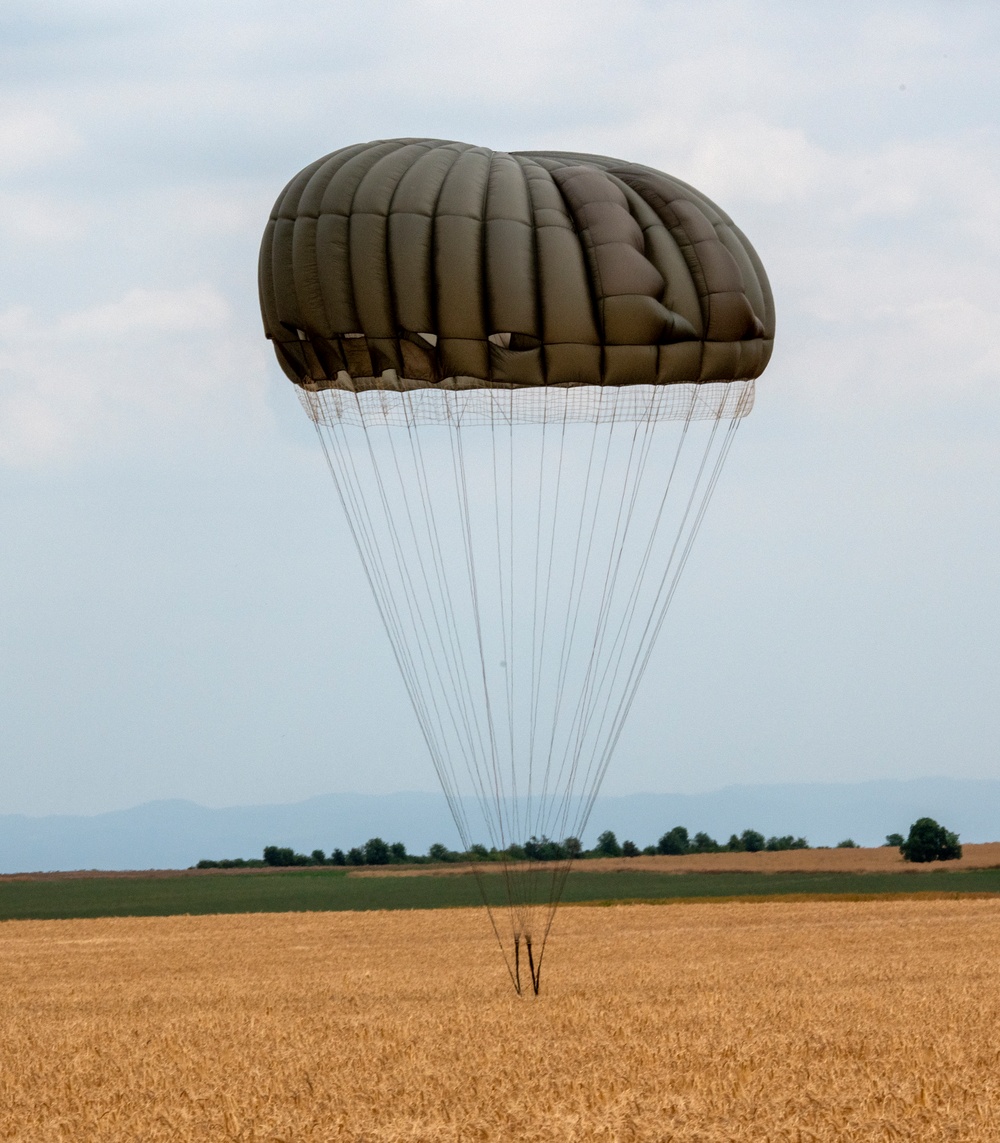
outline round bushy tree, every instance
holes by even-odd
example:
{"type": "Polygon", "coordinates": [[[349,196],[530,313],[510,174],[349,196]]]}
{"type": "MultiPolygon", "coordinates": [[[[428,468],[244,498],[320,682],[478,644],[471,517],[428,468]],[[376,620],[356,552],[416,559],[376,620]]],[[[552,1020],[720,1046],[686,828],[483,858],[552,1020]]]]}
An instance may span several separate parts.
{"type": "Polygon", "coordinates": [[[683,855],[690,852],[691,846],[688,830],[683,826],[675,826],[661,837],[657,844],[657,852],[664,855],[683,855]]]}
{"type": "Polygon", "coordinates": [[[765,849],[766,841],[765,837],[757,831],[751,829],[743,830],[739,840],[742,842],[742,849],[747,852],[759,852],[765,849]]]}
{"type": "Polygon", "coordinates": [[[600,834],[597,840],[595,850],[595,854],[602,857],[616,857],[621,856],[621,848],[613,831],[608,830],[600,834]]]}
{"type": "Polygon", "coordinates": [[[923,817],[911,825],[908,836],[899,848],[905,861],[921,863],[959,859],[962,855],[962,848],[957,834],[949,831],[929,817],[923,817]]]}
{"type": "Polygon", "coordinates": [[[368,840],[363,847],[365,864],[374,865],[380,865],[389,863],[390,853],[389,847],[385,841],[377,836],[368,840]]]}
{"type": "MultiPolygon", "coordinates": [[[[436,841],[427,852],[432,861],[445,861],[456,862],[462,856],[446,846],[442,846],[440,841],[436,841]]],[[[525,856],[525,850],[518,847],[519,851],[517,854],[513,853],[514,846],[511,846],[506,852],[519,861],[525,856]]]]}

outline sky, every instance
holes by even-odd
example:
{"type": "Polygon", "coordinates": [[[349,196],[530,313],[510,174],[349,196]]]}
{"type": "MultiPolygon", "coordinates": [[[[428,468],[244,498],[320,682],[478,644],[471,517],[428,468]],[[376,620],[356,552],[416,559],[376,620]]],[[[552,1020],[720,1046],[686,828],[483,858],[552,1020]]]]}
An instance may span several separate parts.
{"type": "Polygon", "coordinates": [[[0,813],[94,813],[163,798],[188,798],[209,806],[285,802],[336,791],[434,790],[435,779],[307,420],[262,335],[256,292],[257,245],[271,205],[288,178],[317,157],[357,141],[411,135],[456,139],[501,150],[552,148],[603,153],[655,166],[696,185],[731,215],[761,254],[775,292],[777,347],[736,445],[604,788],[607,793],[705,791],[732,784],[942,776],[998,776],[1000,417],[1000,12],[993,3],[568,2],[225,0],[38,0],[0,8],[0,813]]]}

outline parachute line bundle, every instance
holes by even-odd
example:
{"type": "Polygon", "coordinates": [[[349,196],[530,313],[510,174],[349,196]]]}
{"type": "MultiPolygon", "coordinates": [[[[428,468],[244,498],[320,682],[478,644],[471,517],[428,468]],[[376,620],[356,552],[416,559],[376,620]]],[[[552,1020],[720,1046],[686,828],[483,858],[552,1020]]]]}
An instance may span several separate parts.
{"type": "Polygon", "coordinates": [[[424,139],[386,141],[342,149],[303,170],[279,197],[261,247],[260,288],[265,330],[313,423],[413,708],[466,851],[480,841],[495,852],[497,862],[474,865],[514,987],[538,993],[543,954],[571,861],[517,860],[552,839],[581,838],[735,436],[773,347],[774,309],[766,276],[754,250],[726,216],[693,188],[651,168],[591,155],[529,152],[513,154],[424,139]],[[503,906],[490,906],[492,877],[502,877],[503,906]]]}

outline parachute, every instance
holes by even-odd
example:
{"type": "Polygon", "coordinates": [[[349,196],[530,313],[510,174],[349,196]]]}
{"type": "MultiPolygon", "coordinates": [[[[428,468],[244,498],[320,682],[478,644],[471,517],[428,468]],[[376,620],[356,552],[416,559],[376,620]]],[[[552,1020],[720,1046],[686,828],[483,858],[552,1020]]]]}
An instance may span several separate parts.
{"type": "Polygon", "coordinates": [[[434,139],[396,139],[345,147],[304,168],[280,194],[263,237],[258,278],[265,332],[317,430],[329,469],[422,733],[466,851],[495,858],[472,865],[516,991],[538,991],[543,953],[572,860],[734,438],[773,348],[774,305],[764,268],[749,242],[722,211],[694,188],[655,169],[596,155],[536,151],[507,153],[434,139]]]}

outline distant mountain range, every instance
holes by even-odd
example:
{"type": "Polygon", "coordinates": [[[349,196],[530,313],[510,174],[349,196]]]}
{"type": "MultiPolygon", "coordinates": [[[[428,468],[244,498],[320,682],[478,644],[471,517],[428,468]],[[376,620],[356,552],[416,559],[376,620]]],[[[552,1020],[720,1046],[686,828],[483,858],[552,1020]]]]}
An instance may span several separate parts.
{"type": "MultiPolygon", "coordinates": [[[[151,802],[134,808],[88,816],[0,815],[0,872],[105,869],[184,868],[203,858],[258,857],[266,844],[289,846],[303,852],[355,846],[374,836],[403,841],[411,852],[422,853],[435,841],[458,848],[458,838],[443,796],[429,793],[357,794],[320,795],[297,803],[210,809],[184,800],[151,802]]],[[[918,816],[932,816],[968,842],[1000,841],[1000,781],[924,778],[905,781],[884,780],[853,784],[804,784],[736,786],[701,794],[639,794],[599,797],[583,840],[588,846],[605,828],[642,845],[652,844],[668,829],[680,823],[693,832],[702,829],[721,841],[749,827],[768,835],[802,834],[814,845],[833,845],[847,836],[864,845],[880,845],[888,832],[904,832],[918,816]]]]}

